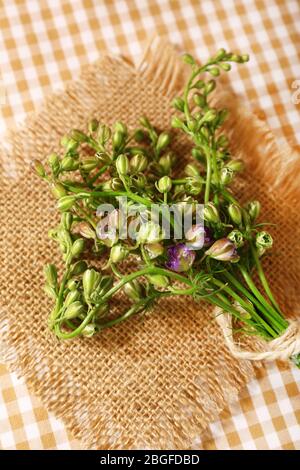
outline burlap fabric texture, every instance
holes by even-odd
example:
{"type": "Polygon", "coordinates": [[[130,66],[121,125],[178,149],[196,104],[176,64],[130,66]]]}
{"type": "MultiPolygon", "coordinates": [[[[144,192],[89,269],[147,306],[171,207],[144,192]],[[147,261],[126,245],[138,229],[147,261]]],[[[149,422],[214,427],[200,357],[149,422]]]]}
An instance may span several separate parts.
{"type": "MultiPolygon", "coordinates": [[[[25,378],[32,392],[41,398],[47,408],[63,419],[69,429],[87,448],[98,449],[146,448],[165,449],[196,448],[201,433],[229,402],[236,399],[239,391],[254,374],[250,362],[233,359],[225,345],[222,333],[213,318],[212,310],[204,303],[197,304],[188,298],[163,302],[150,314],[132,319],[93,338],[59,342],[47,327],[47,318],[51,304],[43,292],[43,265],[47,262],[61,263],[57,247],[47,236],[48,229],[56,225],[58,218],[54,201],[45,185],[30,171],[29,162],[36,158],[42,160],[53,151],[60,151],[59,141],[62,135],[72,128],[85,128],[89,119],[95,117],[108,124],[120,119],[134,127],[140,115],[147,115],[158,128],[169,128],[172,112],[170,102],[182,87],[184,71],[176,54],[171,47],[161,44],[156,51],[149,49],[139,67],[135,68],[122,60],[108,57],[86,68],[78,81],[71,82],[65,91],[49,98],[38,113],[28,119],[23,127],[10,133],[1,149],[2,171],[0,180],[1,234],[0,258],[1,308],[1,358],[25,378]]],[[[242,200],[257,198],[262,202],[264,219],[277,223],[277,228],[271,230],[276,240],[274,255],[266,260],[271,282],[286,313],[296,312],[299,305],[297,282],[300,255],[299,232],[299,161],[288,148],[279,152],[271,134],[262,121],[242,108],[232,93],[218,97],[232,112],[226,128],[231,138],[234,156],[244,159],[249,168],[236,188],[242,200]]],[[[175,148],[182,159],[188,153],[189,145],[176,131],[175,148]]]]}

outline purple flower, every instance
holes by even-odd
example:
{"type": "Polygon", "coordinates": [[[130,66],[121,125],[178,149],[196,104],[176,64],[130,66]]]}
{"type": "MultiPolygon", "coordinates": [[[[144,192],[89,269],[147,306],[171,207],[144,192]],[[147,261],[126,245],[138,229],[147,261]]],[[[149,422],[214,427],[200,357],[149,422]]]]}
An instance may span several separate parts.
{"type": "Polygon", "coordinates": [[[239,256],[237,252],[236,248],[233,242],[226,238],[223,238],[218,240],[205,252],[207,256],[220,261],[225,261],[236,262],[239,260],[239,256]]]}
{"type": "Polygon", "coordinates": [[[209,228],[204,226],[200,224],[196,224],[198,225],[194,225],[187,231],[186,235],[186,239],[189,243],[186,243],[187,247],[193,249],[200,249],[209,246],[212,242],[213,244],[213,239],[211,231],[209,228]]]}
{"type": "Polygon", "coordinates": [[[171,247],[167,249],[168,260],[166,263],[166,267],[171,270],[178,272],[183,272],[188,270],[192,265],[194,261],[195,257],[195,252],[188,247],[183,243],[178,244],[171,247]]]}

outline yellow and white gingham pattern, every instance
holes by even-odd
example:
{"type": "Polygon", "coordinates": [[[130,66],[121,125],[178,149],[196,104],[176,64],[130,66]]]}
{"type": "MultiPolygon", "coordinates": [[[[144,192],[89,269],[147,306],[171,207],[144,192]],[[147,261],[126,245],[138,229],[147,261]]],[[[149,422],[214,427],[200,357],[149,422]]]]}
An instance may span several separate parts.
{"type": "MultiPolygon", "coordinates": [[[[300,101],[300,68],[299,45],[300,4],[297,0],[108,0],[0,0],[0,132],[24,119],[25,115],[34,109],[49,92],[63,88],[67,80],[76,79],[82,66],[93,61],[106,52],[125,55],[137,62],[147,39],[154,34],[167,38],[181,48],[201,58],[206,58],[220,47],[251,54],[251,62],[244,67],[235,67],[230,74],[230,81],[234,89],[253,110],[263,114],[279,140],[285,140],[299,149],[300,127],[299,121],[300,101]]],[[[195,448],[218,449],[300,449],[300,371],[287,365],[269,364],[242,393],[239,401],[228,408],[217,422],[210,425],[205,437],[195,443],[195,448]]],[[[62,422],[46,411],[38,399],[30,395],[24,381],[0,365],[0,449],[71,449],[81,447],[68,434],[62,422]]]]}

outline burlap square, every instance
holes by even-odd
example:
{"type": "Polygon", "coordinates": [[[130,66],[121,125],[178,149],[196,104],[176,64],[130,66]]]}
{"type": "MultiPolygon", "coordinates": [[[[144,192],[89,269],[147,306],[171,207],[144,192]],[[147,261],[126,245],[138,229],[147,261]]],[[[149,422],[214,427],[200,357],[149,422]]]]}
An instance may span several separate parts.
{"type": "MultiPolygon", "coordinates": [[[[53,151],[60,151],[59,142],[62,135],[72,128],[85,128],[89,119],[95,117],[108,124],[120,119],[134,127],[139,117],[146,114],[158,128],[169,128],[172,112],[170,102],[182,87],[184,71],[173,48],[161,43],[156,50],[148,50],[138,69],[121,60],[108,57],[86,68],[79,80],[71,82],[63,92],[49,98],[38,113],[28,119],[23,127],[11,132],[1,147],[2,172],[0,177],[1,237],[0,253],[1,265],[0,275],[1,291],[0,334],[2,358],[25,378],[32,392],[40,397],[47,408],[63,419],[70,430],[87,448],[100,449],[145,448],[166,449],[195,448],[201,433],[229,402],[236,399],[239,391],[253,375],[253,367],[248,361],[236,361],[227,350],[221,332],[213,319],[212,310],[205,303],[197,304],[188,298],[164,301],[150,314],[136,318],[87,340],[59,341],[48,331],[47,324],[50,303],[42,291],[44,281],[42,268],[45,262],[55,262],[60,266],[60,256],[56,246],[48,237],[47,232],[58,220],[54,201],[45,185],[29,170],[29,162],[36,158],[42,160],[53,151]]],[[[262,201],[264,219],[279,224],[272,232],[276,241],[274,254],[266,260],[272,284],[286,313],[295,313],[299,307],[297,284],[300,253],[299,234],[299,159],[289,148],[279,151],[271,134],[262,121],[245,110],[232,94],[219,95],[218,100],[225,103],[232,113],[225,130],[230,134],[234,155],[245,160],[248,166],[244,179],[239,181],[238,194],[244,200],[256,198],[262,201]]],[[[175,136],[175,150],[183,159],[189,150],[189,145],[184,136],[175,136]]]]}

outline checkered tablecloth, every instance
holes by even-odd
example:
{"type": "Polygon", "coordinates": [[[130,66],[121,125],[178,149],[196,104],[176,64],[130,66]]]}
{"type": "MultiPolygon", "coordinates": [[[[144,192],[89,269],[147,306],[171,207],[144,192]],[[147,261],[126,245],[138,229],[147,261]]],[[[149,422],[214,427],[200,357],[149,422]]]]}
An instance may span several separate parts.
{"type": "MultiPolygon", "coordinates": [[[[181,48],[201,58],[206,58],[220,47],[250,53],[251,61],[247,66],[236,68],[230,73],[231,84],[248,106],[259,113],[263,113],[279,141],[284,141],[299,149],[300,131],[300,69],[299,46],[300,5],[298,0],[129,0],[75,0],[71,1],[45,0],[1,0],[0,5],[0,132],[24,119],[27,113],[38,107],[43,97],[54,90],[61,89],[67,81],[77,77],[82,66],[95,60],[105,52],[125,55],[138,62],[146,41],[153,34],[166,37],[181,48]]],[[[223,412],[220,420],[210,425],[206,435],[194,443],[197,449],[300,449],[300,371],[287,365],[273,363],[260,370],[257,379],[252,381],[242,393],[239,401],[223,412]]],[[[67,432],[63,423],[46,410],[37,398],[30,394],[23,380],[0,364],[0,449],[72,449],[81,447],[67,432]]]]}

